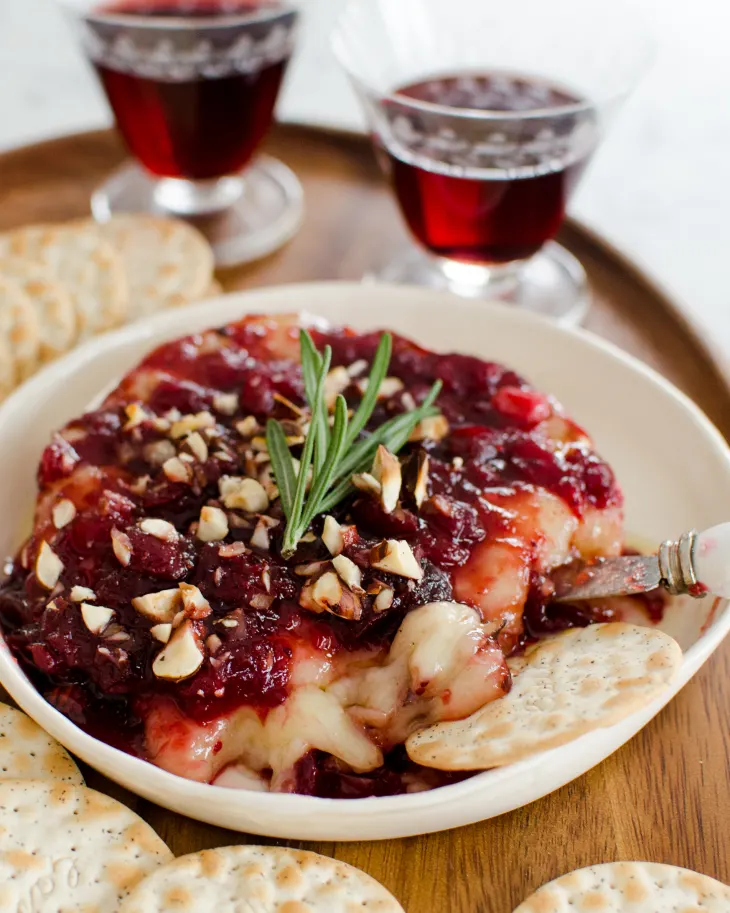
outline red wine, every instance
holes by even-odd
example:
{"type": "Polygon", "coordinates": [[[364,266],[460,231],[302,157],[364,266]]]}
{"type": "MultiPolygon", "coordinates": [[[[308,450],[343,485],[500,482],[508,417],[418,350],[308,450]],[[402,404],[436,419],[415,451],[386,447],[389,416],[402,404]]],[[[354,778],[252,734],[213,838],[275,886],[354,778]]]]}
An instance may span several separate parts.
{"type": "Polygon", "coordinates": [[[595,113],[579,96],[544,80],[496,72],[438,77],[402,87],[387,107],[392,133],[381,138],[387,150],[388,169],[398,199],[409,228],[421,244],[439,256],[477,264],[501,263],[528,258],[557,233],[565,214],[566,203],[589,158],[596,141],[595,113]],[[487,117],[457,115],[466,109],[489,112],[487,117]],[[453,114],[430,105],[450,107],[453,114]],[[429,104],[412,106],[407,99],[429,104]]]}
{"type": "Polygon", "coordinates": [[[239,171],[248,163],[272,123],[275,104],[290,53],[296,14],[278,3],[249,0],[128,0],[103,6],[87,18],[87,46],[114,113],[118,128],[132,154],[155,176],[208,180],[239,171]],[[179,17],[194,21],[195,27],[180,28],[179,17]]]}

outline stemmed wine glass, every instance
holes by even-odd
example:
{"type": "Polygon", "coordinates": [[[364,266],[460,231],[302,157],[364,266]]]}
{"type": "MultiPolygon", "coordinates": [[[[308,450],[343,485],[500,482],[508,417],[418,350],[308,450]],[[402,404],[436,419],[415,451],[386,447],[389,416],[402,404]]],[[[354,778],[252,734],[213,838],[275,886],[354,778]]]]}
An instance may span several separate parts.
{"type": "Polygon", "coordinates": [[[211,240],[219,267],[249,261],[272,252],[292,236],[302,220],[302,189],[296,177],[282,162],[265,155],[254,156],[272,122],[275,103],[294,44],[298,15],[291,0],[59,0],[77,26],[84,50],[94,66],[115,115],[117,127],[134,159],[111,176],[92,196],[92,212],[100,222],[119,212],[158,212],[191,219],[211,240]]]}
{"type": "Polygon", "coordinates": [[[613,0],[350,0],[333,33],[333,50],[350,77],[365,110],[378,156],[389,178],[406,224],[419,245],[397,255],[377,272],[378,279],[446,288],[471,298],[500,298],[570,323],[581,321],[588,303],[586,276],[578,260],[553,240],[563,222],[566,205],[619,104],[628,95],[649,58],[650,45],[632,10],[613,0]]]}

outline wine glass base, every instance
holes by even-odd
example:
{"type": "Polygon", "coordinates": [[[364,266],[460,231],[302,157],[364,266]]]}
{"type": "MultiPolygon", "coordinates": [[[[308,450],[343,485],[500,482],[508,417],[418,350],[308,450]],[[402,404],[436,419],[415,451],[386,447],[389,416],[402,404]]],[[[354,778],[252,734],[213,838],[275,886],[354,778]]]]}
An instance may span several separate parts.
{"type": "Polygon", "coordinates": [[[226,208],[196,216],[182,211],[173,212],[159,204],[159,182],[134,162],[127,162],[111,175],[92,195],[91,206],[94,218],[101,223],[107,221],[115,214],[140,212],[184,218],[204,234],[214,250],[216,266],[225,268],[257,260],[274,252],[292,238],[301,225],[304,213],[303,190],[295,174],[283,163],[267,155],[259,155],[243,173],[240,194],[226,208]]]}
{"type": "Polygon", "coordinates": [[[365,275],[364,280],[418,285],[450,291],[463,297],[478,300],[495,300],[536,312],[551,318],[564,325],[578,325],[584,319],[591,301],[585,272],[579,261],[562,246],[554,242],[548,242],[539,252],[527,261],[496,267],[489,267],[446,260],[432,256],[413,245],[382,268],[365,275]]]}

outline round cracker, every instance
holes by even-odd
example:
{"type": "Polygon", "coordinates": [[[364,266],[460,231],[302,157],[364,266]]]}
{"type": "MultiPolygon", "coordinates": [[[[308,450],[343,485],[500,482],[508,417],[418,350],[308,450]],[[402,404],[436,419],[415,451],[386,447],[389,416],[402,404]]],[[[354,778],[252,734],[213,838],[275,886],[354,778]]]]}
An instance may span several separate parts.
{"type": "Polygon", "coordinates": [[[36,913],[103,913],[114,910],[141,879],[172,858],[170,851],[153,830],[128,808],[110,797],[87,788],[50,781],[30,780],[8,780],[0,783],[0,910],[32,910],[36,913]]]}
{"type": "Polygon", "coordinates": [[[543,886],[517,908],[513,913],[642,913],[693,913],[726,913],[730,908],[730,887],[709,877],[690,870],[669,865],[644,862],[617,862],[592,866],[574,871],[543,886]]]}
{"type": "Polygon", "coordinates": [[[591,730],[612,725],[649,703],[665,690],[681,665],[682,653],[676,641],[658,629],[620,623],[609,623],[571,629],[542,641],[530,649],[512,665],[513,683],[508,695],[487,705],[464,720],[434,725],[409,737],[405,745],[411,759],[423,765],[445,770],[479,770],[513,763],[536,753],[562,745],[591,730]]]}
{"type": "Polygon", "coordinates": [[[114,216],[106,223],[95,225],[96,229],[120,254],[128,280],[130,295],[129,319],[135,319],[158,310],[194,301],[204,295],[213,278],[214,260],[212,249],[201,233],[188,224],[179,220],[143,214],[123,214],[114,216]]]}
{"type": "Polygon", "coordinates": [[[15,380],[19,383],[31,375],[38,366],[40,346],[40,329],[39,318],[31,300],[18,282],[0,273],[0,335],[9,345],[15,367],[15,380]]]}
{"type": "Polygon", "coordinates": [[[84,779],[79,769],[65,749],[24,713],[4,704],[0,704],[0,780],[17,779],[56,780],[77,785],[84,785],[84,779]]]}
{"type": "Polygon", "coordinates": [[[348,913],[356,909],[382,913],[403,913],[402,907],[384,887],[369,875],[345,863],[311,852],[277,847],[233,846],[199,852],[182,857],[154,872],[138,885],[121,907],[119,913],[234,913],[244,910],[259,913],[294,912],[301,913],[348,913]]]}
{"type": "Polygon", "coordinates": [[[54,279],[52,273],[37,263],[25,258],[11,255],[0,258],[0,276],[10,278],[19,284],[32,303],[39,318],[40,350],[40,361],[49,361],[68,351],[77,339],[77,321],[73,300],[67,288],[60,282],[54,279]]]}
{"type": "Polygon", "coordinates": [[[121,259],[110,244],[100,236],[98,232],[84,224],[70,225],[28,226],[0,236],[0,256],[18,256],[37,262],[48,270],[54,278],[64,284],[73,300],[81,339],[120,325],[126,317],[129,301],[127,280],[121,259]]]}

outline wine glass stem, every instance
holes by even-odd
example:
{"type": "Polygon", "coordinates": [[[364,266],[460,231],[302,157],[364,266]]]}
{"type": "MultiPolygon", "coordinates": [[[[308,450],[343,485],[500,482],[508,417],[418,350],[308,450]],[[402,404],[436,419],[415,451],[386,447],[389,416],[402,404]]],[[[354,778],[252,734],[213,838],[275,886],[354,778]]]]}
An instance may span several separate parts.
{"type": "Polygon", "coordinates": [[[157,181],[154,190],[154,201],[157,207],[175,215],[184,216],[198,216],[214,214],[230,208],[241,196],[244,189],[244,179],[239,176],[227,176],[216,179],[198,181],[174,178],[163,178],[157,181]]]}

